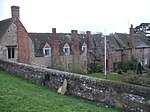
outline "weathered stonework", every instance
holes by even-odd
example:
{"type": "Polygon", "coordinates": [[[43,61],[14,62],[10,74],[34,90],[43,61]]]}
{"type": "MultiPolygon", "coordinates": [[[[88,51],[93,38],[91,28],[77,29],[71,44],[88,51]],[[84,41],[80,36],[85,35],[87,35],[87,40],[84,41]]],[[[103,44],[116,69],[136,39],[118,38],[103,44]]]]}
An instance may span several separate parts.
{"type": "Polygon", "coordinates": [[[44,83],[44,85],[50,88],[54,88],[57,89],[62,86],[64,79],[66,79],[68,83],[67,84],[67,94],[73,95],[86,99],[99,103],[101,103],[112,107],[116,107],[120,108],[124,111],[131,112],[149,112],[150,110],[150,88],[134,85],[129,84],[120,82],[116,82],[97,78],[94,78],[78,74],[65,72],[60,71],[51,69],[45,69],[35,66],[19,63],[8,62],[0,60],[0,68],[13,73],[26,79],[35,83],[40,83],[38,82],[44,83]],[[45,82],[41,82],[41,80],[43,81],[45,82]],[[46,77],[44,76],[47,75],[46,77]]]}
{"type": "Polygon", "coordinates": [[[17,36],[16,31],[17,33],[17,28],[15,24],[14,23],[13,21],[12,23],[7,30],[3,36],[1,41],[0,42],[0,55],[1,53],[0,57],[1,55],[0,59],[10,61],[17,61],[18,59],[18,49],[17,36]],[[16,46],[15,51],[15,58],[8,59],[8,52],[7,54],[8,51],[7,46],[16,46]]]}

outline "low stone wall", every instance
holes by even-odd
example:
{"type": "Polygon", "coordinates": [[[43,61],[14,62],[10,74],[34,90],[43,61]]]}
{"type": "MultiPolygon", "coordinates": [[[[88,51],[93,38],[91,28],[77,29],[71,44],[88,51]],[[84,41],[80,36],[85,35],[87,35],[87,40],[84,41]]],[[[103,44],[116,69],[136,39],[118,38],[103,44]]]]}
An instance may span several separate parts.
{"type": "Polygon", "coordinates": [[[107,80],[100,79],[98,78],[94,78],[86,76],[73,73],[64,72],[51,69],[46,69],[30,65],[18,63],[10,62],[8,62],[0,60],[0,68],[15,74],[35,83],[43,83],[43,81],[45,81],[45,85],[51,88],[53,88],[58,89],[62,84],[64,80],[65,79],[66,79],[68,83],[67,90],[67,94],[73,95],[86,99],[99,103],[101,103],[112,107],[116,107],[120,108],[124,111],[137,112],[149,112],[150,110],[150,88],[123,83],[119,82],[115,82],[107,80]]]}

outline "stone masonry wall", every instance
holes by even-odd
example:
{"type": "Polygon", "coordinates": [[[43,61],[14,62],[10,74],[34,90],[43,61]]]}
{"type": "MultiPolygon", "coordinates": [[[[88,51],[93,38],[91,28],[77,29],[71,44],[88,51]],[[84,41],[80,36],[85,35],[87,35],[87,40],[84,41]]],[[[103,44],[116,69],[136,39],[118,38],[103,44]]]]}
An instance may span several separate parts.
{"type": "Polygon", "coordinates": [[[8,62],[0,60],[0,68],[13,73],[26,79],[35,83],[42,83],[44,80],[47,87],[52,88],[58,89],[62,84],[65,78],[67,80],[68,84],[67,90],[67,94],[73,95],[86,99],[99,103],[101,103],[112,107],[116,107],[120,108],[124,111],[133,112],[149,112],[150,110],[150,88],[143,87],[141,86],[133,85],[125,83],[109,81],[110,80],[105,80],[97,78],[94,78],[86,76],[73,73],[64,72],[56,70],[40,68],[40,67],[25,64],[8,62]],[[50,76],[46,79],[44,79],[45,75],[46,74],[50,76]]]}
{"type": "Polygon", "coordinates": [[[17,61],[18,59],[18,47],[17,40],[17,36],[16,31],[17,33],[17,28],[15,24],[12,22],[12,23],[7,30],[3,36],[0,42],[0,59],[8,61],[17,61]],[[15,57],[10,59],[8,59],[8,48],[5,46],[16,46],[15,49],[15,57]]]}

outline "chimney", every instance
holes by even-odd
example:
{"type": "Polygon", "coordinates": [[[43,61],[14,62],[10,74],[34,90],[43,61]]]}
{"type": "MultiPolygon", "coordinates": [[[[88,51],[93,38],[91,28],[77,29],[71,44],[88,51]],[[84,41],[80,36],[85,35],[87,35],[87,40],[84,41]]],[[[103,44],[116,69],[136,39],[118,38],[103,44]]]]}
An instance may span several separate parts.
{"type": "Polygon", "coordinates": [[[88,50],[92,50],[93,46],[93,42],[92,38],[91,31],[86,31],[86,36],[87,42],[88,50]]]}
{"type": "Polygon", "coordinates": [[[52,33],[55,34],[56,34],[56,28],[52,28],[52,33]]]}
{"type": "Polygon", "coordinates": [[[134,29],[132,24],[131,23],[130,32],[130,40],[131,48],[134,48],[134,29]]]}
{"type": "Polygon", "coordinates": [[[86,31],[86,39],[88,51],[87,58],[87,65],[91,65],[89,64],[92,63],[92,58],[91,55],[92,57],[91,53],[93,52],[93,41],[91,33],[91,31],[86,31]]]}
{"type": "Polygon", "coordinates": [[[59,46],[58,39],[56,33],[56,28],[52,28],[51,41],[52,48],[52,52],[55,54],[59,53],[59,46]]]}
{"type": "Polygon", "coordinates": [[[79,53],[79,44],[78,35],[78,31],[76,30],[71,30],[71,41],[72,49],[74,53],[79,53]]]}
{"type": "Polygon", "coordinates": [[[58,51],[60,51],[59,47],[59,43],[58,38],[56,32],[56,28],[52,28],[51,39],[51,46],[52,50],[51,61],[51,66],[56,69],[58,69],[58,66],[60,66],[60,52],[58,51]]]}
{"type": "Polygon", "coordinates": [[[21,8],[18,6],[11,6],[11,10],[12,18],[20,18],[19,9],[21,8]]]}

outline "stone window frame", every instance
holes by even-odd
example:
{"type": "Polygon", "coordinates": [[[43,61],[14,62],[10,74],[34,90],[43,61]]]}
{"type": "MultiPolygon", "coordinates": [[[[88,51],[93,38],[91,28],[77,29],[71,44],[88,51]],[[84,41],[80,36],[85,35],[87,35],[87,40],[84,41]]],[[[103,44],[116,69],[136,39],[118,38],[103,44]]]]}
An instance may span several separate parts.
{"type": "Polygon", "coordinates": [[[15,45],[9,45],[11,46],[6,46],[7,48],[7,58],[10,59],[14,59],[15,57],[15,50],[17,46],[15,45]]]}
{"type": "Polygon", "coordinates": [[[47,42],[43,48],[43,51],[44,57],[50,57],[51,55],[51,48],[49,44],[47,42]]]}
{"type": "Polygon", "coordinates": [[[84,42],[82,46],[82,49],[83,53],[87,53],[87,44],[84,42]]]}
{"type": "Polygon", "coordinates": [[[65,43],[64,47],[63,48],[63,52],[66,54],[64,55],[69,55],[70,53],[70,47],[68,43],[65,43]]]}

